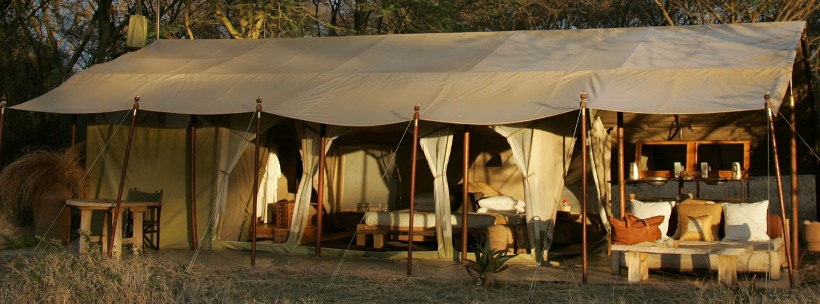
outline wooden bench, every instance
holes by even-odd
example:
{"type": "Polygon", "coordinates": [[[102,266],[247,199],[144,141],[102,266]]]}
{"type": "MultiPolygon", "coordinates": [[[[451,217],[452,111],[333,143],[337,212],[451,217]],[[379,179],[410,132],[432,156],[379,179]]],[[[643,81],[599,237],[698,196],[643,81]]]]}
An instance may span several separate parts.
{"type": "MultiPolygon", "coordinates": [[[[653,253],[657,254],[692,255],[718,255],[718,280],[723,283],[732,284],[737,281],[737,256],[751,253],[754,247],[750,244],[733,242],[687,242],[683,241],[679,242],[675,241],[674,245],[670,247],[669,243],[645,243],[633,245],[612,245],[613,257],[613,272],[616,266],[615,261],[616,256],[615,252],[624,252],[628,271],[628,282],[633,283],[640,282],[649,278],[648,271],[649,267],[648,254],[653,253]]],[[[618,263],[618,273],[620,270],[619,261],[618,263]]]]}

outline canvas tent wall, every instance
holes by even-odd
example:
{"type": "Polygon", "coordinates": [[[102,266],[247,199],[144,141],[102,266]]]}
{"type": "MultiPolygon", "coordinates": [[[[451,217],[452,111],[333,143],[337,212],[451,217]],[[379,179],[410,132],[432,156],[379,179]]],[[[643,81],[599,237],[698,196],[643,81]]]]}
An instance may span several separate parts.
{"type": "MultiPolygon", "coordinates": [[[[801,22],[767,23],[645,28],[398,35],[255,40],[160,40],[141,50],[79,73],[51,92],[13,108],[58,113],[102,113],[128,110],[135,95],[142,96],[141,108],[155,112],[206,115],[252,112],[255,98],[261,97],[264,111],[299,121],[349,127],[382,125],[409,121],[415,104],[420,106],[423,120],[452,124],[495,126],[506,135],[512,147],[529,145],[543,136],[535,128],[519,132],[509,129],[578,109],[578,92],[589,91],[591,108],[610,111],[663,114],[719,113],[761,109],[760,92],[769,90],[776,110],[786,95],[805,25],[801,22]]],[[[305,174],[301,192],[308,192],[318,151],[318,135],[312,127],[299,128],[305,174]]],[[[539,151],[514,147],[518,164],[525,173],[533,165],[526,156],[539,151]]],[[[301,223],[306,220],[308,197],[299,197],[301,223]]],[[[551,194],[526,193],[529,201],[538,204],[551,194]]],[[[545,213],[542,222],[551,220],[550,209],[532,208],[545,213]]],[[[554,172],[539,172],[543,178],[554,172]]],[[[537,185],[529,177],[531,190],[537,185]]]]}

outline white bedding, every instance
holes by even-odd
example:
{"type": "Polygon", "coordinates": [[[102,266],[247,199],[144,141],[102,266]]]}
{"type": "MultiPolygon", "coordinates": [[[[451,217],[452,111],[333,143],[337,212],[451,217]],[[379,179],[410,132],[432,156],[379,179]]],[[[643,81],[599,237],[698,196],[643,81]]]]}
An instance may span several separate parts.
{"type": "MultiPolygon", "coordinates": [[[[403,210],[400,211],[366,212],[364,216],[364,223],[371,226],[409,227],[409,221],[410,217],[408,211],[403,210]]],[[[468,213],[468,228],[473,229],[484,229],[491,226],[496,225],[497,218],[495,214],[488,214],[468,213]]],[[[430,228],[435,227],[436,223],[435,214],[428,212],[414,212],[414,220],[413,227],[419,227],[430,228]]],[[[456,228],[460,228],[462,224],[462,214],[451,214],[451,225],[456,228]]],[[[507,223],[517,223],[521,217],[514,215],[507,215],[506,218],[513,220],[507,223]]]]}

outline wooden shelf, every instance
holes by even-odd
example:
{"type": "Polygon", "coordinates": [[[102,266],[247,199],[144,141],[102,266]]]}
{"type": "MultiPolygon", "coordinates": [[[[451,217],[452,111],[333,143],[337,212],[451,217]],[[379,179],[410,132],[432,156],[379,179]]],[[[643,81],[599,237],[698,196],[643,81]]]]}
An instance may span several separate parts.
{"type": "Polygon", "coordinates": [[[750,161],[750,141],[745,140],[737,141],[723,141],[711,140],[683,141],[641,141],[635,143],[635,162],[639,165],[639,178],[656,177],[674,178],[673,163],[680,162],[683,167],[683,175],[697,176],[699,180],[704,181],[724,179],[732,179],[732,170],[725,168],[733,162],[741,162],[741,180],[747,179],[749,175],[750,161]],[[701,174],[700,163],[705,161],[711,165],[724,165],[707,173],[708,178],[700,178],[701,174]],[[723,155],[716,155],[709,150],[715,150],[722,151],[723,149],[732,150],[726,153],[738,154],[736,159],[725,159],[723,155]],[[712,149],[708,146],[717,146],[712,149]],[[716,157],[720,161],[715,161],[716,157]]]}

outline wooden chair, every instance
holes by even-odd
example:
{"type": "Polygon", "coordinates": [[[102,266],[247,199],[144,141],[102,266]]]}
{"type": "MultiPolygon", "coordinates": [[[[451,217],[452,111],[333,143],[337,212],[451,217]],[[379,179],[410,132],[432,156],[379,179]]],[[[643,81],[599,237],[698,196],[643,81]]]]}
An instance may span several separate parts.
{"type": "Polygon", "coordinates": [[[127,201],[154,202],[159,202],[160,206],[148,208],[144,215],[143,226],[143,236],[145,245],[155,250],[159,250],[160,238],[161,205],[163,196],[163,190],[152,192],[146,192],[137,190],[137,188],[133,188],[128,191],[127,201]]]}

